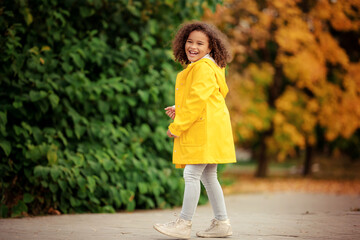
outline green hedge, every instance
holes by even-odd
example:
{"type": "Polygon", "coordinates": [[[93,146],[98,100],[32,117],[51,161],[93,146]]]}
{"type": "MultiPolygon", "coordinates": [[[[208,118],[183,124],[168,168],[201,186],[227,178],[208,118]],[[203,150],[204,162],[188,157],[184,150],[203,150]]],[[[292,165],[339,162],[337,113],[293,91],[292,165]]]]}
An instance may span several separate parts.
{"type": "Polygon", "coordinates": [[[112,212],[123,209],[132,210],[136,208],[163,208],[181,204],[183,191],[182,172],[174,169],[171,160],[172,143],[166,136],[166,128],[169,122],[163,111],[164,107],[173,103],[173,88],[175,76],[180,67],[173,62],[170,47],[171,39],[177,26],[185,20],[200,18],[204,3],[213,9],[219,1],[166,0],[162,1],[90,0],[77,1],[63,0],[14,0],[2,2],[0,6],[0,69],[0,155],[1,201],[0,216],[4,217],[46,213],[51,208],[59,210],[63,213],[78,212],[112,212]]]}

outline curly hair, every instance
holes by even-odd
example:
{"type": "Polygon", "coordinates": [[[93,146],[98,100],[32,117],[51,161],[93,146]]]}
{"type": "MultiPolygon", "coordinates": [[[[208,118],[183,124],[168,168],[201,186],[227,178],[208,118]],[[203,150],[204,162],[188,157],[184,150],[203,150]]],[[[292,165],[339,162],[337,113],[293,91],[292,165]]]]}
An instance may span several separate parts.
{"type": "Polygon", "coordinates": [[[208,23],[197,21],[192,21],[194,22],[185,23],[181,25],[173,40],[172,44],[172,48],[175,60],[183,64],[189,64],[190,62],[186,56],[185,47],[186,42],[191,32],[196,31],[200,31],[204,33],[209,39],[209,48],[211,49],[210,56],[214,59],[216,63],[219,67],[224,68],[227,63],[231,61],[231,56],[230,47],[228,43],[227,37],[221,32],[213,25],[208,23]]]}

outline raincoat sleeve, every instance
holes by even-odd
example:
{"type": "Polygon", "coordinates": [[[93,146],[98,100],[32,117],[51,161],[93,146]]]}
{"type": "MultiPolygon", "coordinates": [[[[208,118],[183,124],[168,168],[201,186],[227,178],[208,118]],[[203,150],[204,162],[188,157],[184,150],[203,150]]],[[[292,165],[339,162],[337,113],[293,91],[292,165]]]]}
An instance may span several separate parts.
{"type": "Polygon", "coordinates": [[[209,98],[214,91],[216,87],[216,80],[214,72],[212,68],[206,63],[200,63],[193,67],[192,82],[189,92],[184,105],[177,109],[176,115],[173,123],[170,124],[169,128],[170,132],[174,135],[179,136],[185,131],[190,128],[193,123],[197,120],[205,107],[207,99],[209,98]]]}

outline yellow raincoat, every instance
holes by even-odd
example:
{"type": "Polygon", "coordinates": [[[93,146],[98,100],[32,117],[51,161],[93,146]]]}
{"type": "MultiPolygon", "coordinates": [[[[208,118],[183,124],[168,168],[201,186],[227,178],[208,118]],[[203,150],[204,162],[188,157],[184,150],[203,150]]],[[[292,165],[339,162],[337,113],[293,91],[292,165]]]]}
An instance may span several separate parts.
{"type": "Polygon", "coordinates": [[[177,75],[175,90],[175,109],[176,115],[174,121],[170,124],[169,129],[171,133],[179,137],[174,139],[173,158],[173,162],[177,168],[181,168],[188,164],[216,164],[236,162],[234,144],[230,120],[229,112],[226,106],[224,98],[228,92],[228,88],[225,81],[225,69],[221,69],[211,60],[207,58],[203,58],[191,64],[177,75]]]}

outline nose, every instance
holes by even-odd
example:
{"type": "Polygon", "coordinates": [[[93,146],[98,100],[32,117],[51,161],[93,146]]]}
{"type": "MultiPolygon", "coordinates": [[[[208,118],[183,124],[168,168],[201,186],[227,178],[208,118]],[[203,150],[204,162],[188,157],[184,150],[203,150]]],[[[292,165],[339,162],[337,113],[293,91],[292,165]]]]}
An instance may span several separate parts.
{"type": "Polygon", "coordinates": [[[191,49],[195,47],[195,44],[193,43],[188,43],[189,48],[191,49]]]}
{"type": "Polygon", "coordinates": [[[196,46],[192,44],[189,46],[190,51],[191,50],[195,50],[196,48],[196,46]]]}

